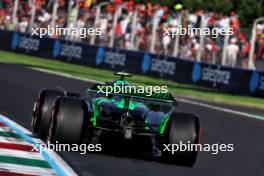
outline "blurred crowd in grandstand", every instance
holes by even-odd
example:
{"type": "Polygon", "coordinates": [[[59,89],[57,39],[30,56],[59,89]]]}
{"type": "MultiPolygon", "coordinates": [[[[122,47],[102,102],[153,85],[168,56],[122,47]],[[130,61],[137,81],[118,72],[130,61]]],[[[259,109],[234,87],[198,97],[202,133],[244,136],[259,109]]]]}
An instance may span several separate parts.
{"type": "MultiPolygon", "coordinates": [[[[175,5],[173,9],[166,6],[162,6],[158,3],[138,3],[132,0],[117,0],[107,1],[101,8],[99,19],[95,23],[98,5],[103,1],[97,0],[76,0],[78,1],[57,0],[58,5],[57,16],[55,24],[59,27],[73,26],[77,28],[86,28],[97,27],[101,28],[102,34],[94,39],[96,44],[109,46],[112,30],[115,34],[113,46],[132,50],[151,51],[151,46],[153,35],[156,35],[154,50],[155,53],[167,55],[173,55],[176,39],[166,35],[162,35],[162,28],[176,27],[180,24],[184,27],[190,26],[193,27],[201,27],[202,16],[207,18],[207,28],[225,28],[230,26],[234,31],[234,35],[229,37],[226,49],[226,64],[230,66],[238,66],[243,68],[247,68],[250,49],[250,29],[246,32],[241,28],[239,18],[234,11],[227,16],[220,13],[197,10],[186,9],[179,4],[175,5]],[[121,5],[122,7],[115,26],[113,30],[113,24],[115,13],[121,5]],[[135,35],[133,35],[133,18],[137,12],[135,27],[135,35]],[[153,32],[153,23],[154,19],[158,24],[157,30],[153,32]],[[74,2],[70,11],[67,3],[74,2]]],[[[51,24],[54,5],[54,0],[20,0],[17,13],[17,22],[14,27],[12,20],[12,16],[14,5],[14,0],[0,0],[0,28],[16,30],[22,32],[29,32],[31,27],[46,27],[51,24]],[[32,26],[30,20],[32,7],[32,3],[35,3],[36,14],[32,26]]],[[[197,53],[200,47],[202,52],[199,60],[217,64],[222,64],[222,58],[225,36],[218,36],[216,39],[209,35],[205,37],[201,47],[200,36],[190,35],[185,35],[179,37],[179,51],[176,56],[184,59],[193,60],[197,59],[197,53]]],[[[254,54],[254,60],[264,60],[264,23],[259,23],[256,28],[257,39],[254,54]]],[[[70,39],[90,43],[92,36],[88,36],[84,40],[78,37],[70,39]]],[[[51,36],[55,38],[58,36],[51,36]]]]}

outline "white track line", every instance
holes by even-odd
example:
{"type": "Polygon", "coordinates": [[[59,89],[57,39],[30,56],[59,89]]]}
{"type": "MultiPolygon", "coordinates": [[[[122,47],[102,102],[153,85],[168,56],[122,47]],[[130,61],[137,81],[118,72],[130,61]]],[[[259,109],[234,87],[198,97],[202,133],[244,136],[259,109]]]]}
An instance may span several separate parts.
{"type": "Polygon", "coordinates": [[[230,109],[217,106],[212,105],[199,102],[188,100],[180,98],[177,98],[178,101],[190,104],[199,106],[208,108],[216,110],[221,111],[228,113],[237,114],[235,115],[245,116],[251,118],[252,118],[260,120],[264,120],[264,116],[256,115],[243,112],[239,111],[237,111],[230,109]]]}
{"type": "Polygon", "coordinates": [[[54,71],[43,69],[31,67],[29,67],[30,69],[46,73],[50,73],[51,74],[60,76],[73,79],[79,80],[87,82],[96,83],[103,83],[92,79],[84,78],[76,76],[70,75],[71,74],[62,73],[54,71]]]}
{"type": "MultiPolygon", "coordinates": [[[[244,112],[234,110],[217,106],[212,105],[195,101],[191,100],[189,100],[181,98],[177,98],[178,101],[190,104],[199,106],[216,110],[221,111],[228,113],[237,114],[235,115],[243,116],[260,120],[264,120],[264,116],[256,115],[244,112]]],[[[68,74],[58,72],[54,71],[47,70],[45,69],[41,69],[37,68],[29,67],[30,69],[46,73],[57,75],[64,77],[65,77],[69,78],[83,81],[88,82],[96,83],[100,83],[100,82],[95,80],[83,78],[75,76],[68,74]]]]}

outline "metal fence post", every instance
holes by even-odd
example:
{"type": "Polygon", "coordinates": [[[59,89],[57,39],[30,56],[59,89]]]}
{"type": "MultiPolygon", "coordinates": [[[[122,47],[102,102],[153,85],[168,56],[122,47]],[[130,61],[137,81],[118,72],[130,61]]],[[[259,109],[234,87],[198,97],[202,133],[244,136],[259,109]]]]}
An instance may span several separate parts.
{"type": "Polygon", "coordinates": [[[135,44],[134,44],[136,32],[137,22],[137,7],[133,15],[132,24],[131,40],[131,42],[133,46],[133,48],[135,48],[135,44]]]}
{"type": "Polygon", "coordinates": [[[30,16],[31,14],[30,19],[30,29],[29,29],[30,31],[33,26],[34,26],[35,16],[36,11],[35,0],[30,0],[29,3],[32,8],[31,7],[31,12],[30,16]]]}
{"type": "MultiPolygon", "coordinates": [[[[222,54],[222,59],[221,63],[224,67],[226,64],[226,54],[227,48],[229,41],[229,39],[230,37],[228,33],[226,36],[225,34],[224,43],[222,54]]],[[[230,27],[230,21],[228,18],[228,25],[225,30],[227,31],[228,30],[226,29],[230,27]]]]}
{"type": "Polygon", "coordinates": [[[250,51],[248,61],[248,68],[255,70],[255,68],[256,70],[255,65],[253,60],[255,47],[256,35],[256,27],[257,23],[262,22],[260,21],[264,21],[264,17],[262,17],[257,19],[256,19],[253,24],[251,39],[250,44],[250,51]]]}
{"type": "Polygon", "coordinates": [[[152,21],[153,21],[152,32],[152,36],[151,40],[150,51],[151,53],[155,53],[155,49],[156,37],[156,32],[158,24],[158,22],[159,21],[155,20],[155,15],[154,18],[152,21]]]}
{"type": "Polygon", "coordinates": [[[182,13],[180,13],[178,17],[178,26],[177,24],[178,34],[176,35],[175,44],[174,42],[174,47],[173,56],[177,57],[178,56],[179,48],[180,34],[179,30],[181,25],[182,15],[182,13]]]}
{"type": "Polygon", "coordinates": [[[55,28],[55,24],[57,17],[57,10],[59,5],[58,4],[58,0],[55,0],[53,5],[52,16],[51,24],[51,28],[55,28]]]}
{"type": "Polygon", "coordinates": [[[110,38],[109,46],[111,49],[114,45],[115,32],[116,24],[117,26],[117,21],[120,16],[121,15],[123,6],[121,6],[123,5],[119,6],[116,12],[115,12],[113,24],[110,38]]]}
{"type": "MultiPolygon", "coordinates": [[[[102,6],[109,4],[108,2],[102,2],[104,3],[100,3],[97,7],[96,10],[96,14],[93,26],[94,30],[96,28],[101,14],[101,10],[102,6]]],[[[90,40],[90,44],[93,45],[94,44],[96,39],[96,35],[92,35],[91,39],[90,40]]]]}
{"type": "Polygon", "coordinates": [[[17,23],[17,12],[18,8],[19,0],[15,0],[14,5],[13,11],[12,14],[12,25],[15,27],[17,23]]]}
{"type": "Polygon", "coordinates": [[[204,32],[204,28],[207,26],[208,18],[209,20],[208,16],[206,19],[204,15],[202,15],[201,20],[201,33],[199,42],[199,46],[198,51],[196,57],[196,61],[200,62],[201,60],[202,53],[204,42],[204,36],[205,38],[204,32]]]}

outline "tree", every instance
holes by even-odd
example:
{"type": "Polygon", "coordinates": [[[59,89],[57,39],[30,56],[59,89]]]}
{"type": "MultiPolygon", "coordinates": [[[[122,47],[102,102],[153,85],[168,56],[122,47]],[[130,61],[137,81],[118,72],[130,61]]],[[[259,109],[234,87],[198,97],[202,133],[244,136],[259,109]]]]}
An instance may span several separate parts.
{"type": "Polygon", "coordinates": [[[210,11],[222,13],[226,15],[229,15],[232,10],[235,10],[236,13],[239,17],[241,23],[241,27],[244,28],[251,28],[254,20],[259,17],[264,16],[264,0],[184,0],[180,2],[183,4],[183,5],[185,9],[192,9],[196,10],[198,9],[202,9],[206,11],[210,11]]]}

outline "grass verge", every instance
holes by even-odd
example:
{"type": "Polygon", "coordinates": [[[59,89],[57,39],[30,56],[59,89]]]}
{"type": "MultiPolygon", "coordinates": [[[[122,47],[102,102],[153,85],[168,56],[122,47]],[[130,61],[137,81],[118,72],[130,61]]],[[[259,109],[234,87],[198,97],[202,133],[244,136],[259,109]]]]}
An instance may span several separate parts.
{"type": "MultiPolygon", "coordinates": [[[[162,79],[154,78],[138,75],[127,79],[132,83],[138,85],[147,85],[158,86],[167,85],[170,91],[176,95],[192,97],[197,99],[219,103],[244,106],[248,107],[252,107],[264,109],[264,98],[259,98],[246,96],[234,95],[223,93],[216,92],[210,89],[205,88],[193,85],[182,84],[176,83],[172,81],[162,79]]],[[[71,75],[95,80],[104,82],[112,80],[117,77],[113,75],[113,71],[92,68],[90,67],[71,64],[59,61],[51,60],[47,59],[43,59],[36,57],[8,52],[4,51],[0,51],[0,62],[3,62],[17,64],[22,64],[31,67],[45,69],[62,73],[66,73],[71,75]]]]}

